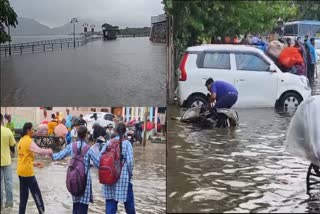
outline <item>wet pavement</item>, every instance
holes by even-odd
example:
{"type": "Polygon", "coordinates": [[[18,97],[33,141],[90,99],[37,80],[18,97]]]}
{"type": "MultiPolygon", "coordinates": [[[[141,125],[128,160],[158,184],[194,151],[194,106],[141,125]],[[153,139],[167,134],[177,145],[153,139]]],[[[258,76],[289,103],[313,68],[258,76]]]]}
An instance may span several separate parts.
{"type": "Polygon", "coordinates": [[[89,43],[82,47],[74,49],[65,49],[61,51],[20,55],[22,56],[1,57],[0,61],[1,75],[1,102],[2,106],[53,106],[94,106],[134,106],[166,106],[166,48],[165,44],[157,44],[151,43],[147,37],[140,38],[119,38],[114,41],[104,41],[100,40],[89,43]]]}
{"type": "MultiPolygon", "coordinates": [[[[181,115],[183,110],[175,106],[168,106],[168,128],[167,139],[168,143],[167,172],[167,212],[174,212],[269,212],[320,212],[320,192],[314,194],[310,199],[306,192],[306,178],[308,167],[310,163],[299,158],[294,157],[284,151],[285,135],[292,115],[279,112],[272,108],[252,109],[237,109],[240,120],[240,126],[234,129],[211,129],[202,130],[196,126],[170,119],[181,115]]],[[[313,89],[314,94],[320,94],[320,81],[318,78],[313,89]]]]}
{"type": "MultiPolygon", "coordinates": [[[[166,205],[166,176],[165,155],[166,145],[164,144],[147,143],[145,148],[140,145],[136,145],[134,148],[134,158],[135,162],[134,167],[133,184],[133,188],[135,200],[136,212],[139,213],[165,213],[166,205]]],[[[36,160],[45,162],[45,167],[41,169],[35,168],[35,173],[43,198],[45,205],[46,213],[50,214],[59,213],[72,214],[72,198],[65,185],[65,179],[68,160],[59,161],[53,162],[47,158],[36,157],[36,160]]],[[[93,184],[93,193],[94,203],[89,205],[89,213],[105,213],[105,201],[102,194],[102,187],[98,179],[98,172],[96,168],[91,168],[91,173],[93,184]]],[[[18,213],[19,197],[19,182],[15,172],[16,166],[16,159],[13,159],[13,163],[14,208],[1,210],[1,213],[18,213]]],[[[30,193],[27,208],[27,214],[37,213],[37,209],[30,193]]],[[[123,204],[119,203],[118,209],[118,213],[125,213],[123,204]]]]}

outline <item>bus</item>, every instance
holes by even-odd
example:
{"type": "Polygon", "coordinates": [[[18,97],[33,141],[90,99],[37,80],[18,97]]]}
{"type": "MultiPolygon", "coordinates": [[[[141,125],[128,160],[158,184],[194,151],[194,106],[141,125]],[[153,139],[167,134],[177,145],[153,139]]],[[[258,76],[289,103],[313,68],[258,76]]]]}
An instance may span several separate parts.
{"type": "Polygon", "coordinates": [[[304,36],[309,35],[309,37],[320,38],[320,21],[312,20],[301,20],[303,21],[298,21],[288,22],[284,24],[283,31],[283,35],[286,36],[292,36],[296,37],[301,36],[299,37],[304,38],[304,36]]]}

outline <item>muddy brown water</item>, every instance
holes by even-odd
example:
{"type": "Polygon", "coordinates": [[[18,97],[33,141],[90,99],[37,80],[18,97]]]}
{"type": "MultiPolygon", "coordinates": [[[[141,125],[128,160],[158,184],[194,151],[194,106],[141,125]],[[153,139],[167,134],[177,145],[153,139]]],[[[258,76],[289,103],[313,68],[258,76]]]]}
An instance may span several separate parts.
{"type": "MultiPolygon", "coordinates": [[[[272,108],[252,109],[235,109],[239,112],[240,123],[239,127],[234,129],[201,129],[194,125],[182,123],[171,119],[180,116],[184,110],[175,106],[168,106],[168,127],[167,190],[167,212],[174,212],[293,212],[320,212],[320,190],[310,197],[306,193],[306,176],[308,167],[310,163],[299,158],[292,156],[284,151],[284,146],[286,131],[291,120],[292,114],[280,112],[272,108]]],[[[313,94],[320,94],[320,81],[316,80],[313,90],[313,94]]]]}
{"type": "MultiPolygon", "coordinates": [[[[153,143],[148,142],[145,148],[139,144],[134,147],[134,161],[133,188],[135,200],[136,212],[139,213],[155,213],[159,214],[165,213],[166,207],[166,167],[165,152],[166,146],[165,144],[153,143]]],[[[60,161],[53,162],[47,158],[41,157],[36,157],[36,160],[45,162],[45,167],[41,169],[35,169],[35,173],[42,195],[45,205],[46,213],[50,214],[61,213],[69,214],[72,213],[72,198],[66,187],[65,182],[68,161],[67,159],[60,161]]],[[[93,185],[93,193],[94,203],[89,205],[89,213],[105,213],[105,201],[102,194],[102,188],[98,178],[98,172],[96,168],[91,168],[91,173],[93,185]]],[[[13,162],[13,185],[14,189],[13,193],[14,199],[14,207],[10,209],[5,209],[1,210],[1,213],[18,213],[19,203],[19,182],[15,171],[16,167],[16,160],[14,157],[13,162]]],[[[26,214],[37,213],[36,207],[30,192],[26,214]]],[[[125,213],[123,204],[119,203],[118,209],[118,213],[125,213]]]]}
{"type": "Polygon", "coordinates": [[[9,57],[1,57],[0,61],[1,79],[1,106],[107,106],[166,106],[166,48],[165,44],[159,44],[151,43],[148,37],[142,37],[140,38],[119,38],[114,41],[104,41],[100,40],[89,43],[82,47],[74,49],[66,49],[59,51],[32,54],[28,54],[9,57]]]}

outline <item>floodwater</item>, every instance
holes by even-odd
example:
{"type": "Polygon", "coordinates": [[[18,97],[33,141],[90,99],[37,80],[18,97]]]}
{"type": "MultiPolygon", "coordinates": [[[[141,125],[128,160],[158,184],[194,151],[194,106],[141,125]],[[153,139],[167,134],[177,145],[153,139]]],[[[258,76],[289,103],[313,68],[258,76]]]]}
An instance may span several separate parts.
{"type": "MultiPolygon", "coordinates": [[[[166,205],[166,185],[165,144],[153,143],[146,142],[148,143],[144,149],[141,145],[134,146],[134,153],[133,188],[135,200],[136,212],[139,213],[165,213],[166,205]]],[[[66,214],[72,213],[72,198],[66,187],[65,182],[66,173],[68,161],[67,159],[60,161],[53,162],[47,158],[36,157],[37,162],[38,160],[45,162],[45,167],[41,169],[35,168],[35,173],[42,195],[45,205],[46,213],[51,214],[57,213],[66,214]]],[[[102,194],[102,187],[98,179],[98,169],[91,167],[91,173],[93,185],[93,193],[94,203],[89,205],[89,213],[105,214],[105,201],[102,194]]],[[[18,213],[19,203],[19,182],[15,171],[16,167],[16,159],[13,159],[13,164],[14,208],[1,210],[1,213],[18,213]]],[[[38,213],[31,194],[29,192],[29,198],[27,208],[27,214],[38,213]]],[[[119,213],[125,213],[124,207],[122,203],[119,203],[118,210],[119,213]]]]}
{"type": "Polygon", "coordinates": [[[53,103],[56,106],[146,106],[166,106],[166,48],[165,44],[157,44],[151,43],[147,37],[141,37],[139,38],[119,38],[114,41],[104,41],[100,40],[89,43],[82,47],[74,49],[72,48],[59,51],[22,55],[7,57],[1,57],[0,63],[1,73],[1,102],[2,106],[52,106],[53,103]]]}
{"type": "MultiPolygon", "coordinates": [[[[300,212],[320,212],[320,192],[315,192],[310,199],[306,192],[306,178],[308,167],[310,163],[299,158],[294,157],[284,151],[284,145],[286,132],[292,116],[286,113],[276,112],[274,108],[256,109],[237,109],[241,123],[237,129],[212,129],[202,130],[198,127],[171,119],[181,115],[183,110],[175,106],[169,106],[169,110],[167,134],[168,147],[167,172],[167,212],[174,212],[258,212],[300,212]]],[[[320,94],[320,81],[317,80],[314,87],[314,94],[320,94]]]]}

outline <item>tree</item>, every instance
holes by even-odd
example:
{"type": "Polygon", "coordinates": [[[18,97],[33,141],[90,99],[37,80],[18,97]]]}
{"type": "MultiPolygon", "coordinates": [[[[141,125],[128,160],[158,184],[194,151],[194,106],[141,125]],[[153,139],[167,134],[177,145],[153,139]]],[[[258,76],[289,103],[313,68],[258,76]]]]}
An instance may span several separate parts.
{"type": "Polygon", "coordinates": [[[297,7],[299,12],[296,17],[297,20],[303,19],[306,20],[320,20],[320,2],[318,1],[312,1],[308,0],[306,1],[293,1],[294,3],[297,7]]]}
{"type": "Polygon", "coordinates": [[[10,35],[7,34],[5,30],[6,27],[11,27],[9,26],[15,27],[18,23],[17,19],[17,15],[14,10],[10,5],[9,0],[0,0],[0,44],[9,41],[11,41],[10,35]]]}
{"type": "Polygon", "coordinates": [[[173,29],[175,46],[180,56],[186,47],[200,43],[203,41],[211,42],[213,38],[218,36],[223,37],[228,36],[230,37],[242,35],[249,33],[257,34],[272,30],[279,18],[285,21],[295,17],[297,13],[297,6],[291,1],[186,1],[164,0],[163,2],[166,13],[173,16],[173,29]]]}
{"type": "Polygon", "coordinates": [[[119,27],[117,26],[113,26],[107,23],[105,23],[101,26],[104,30],[109,31],[113,31],[117,33],[121,32],[119,31],[119,27]]]}

